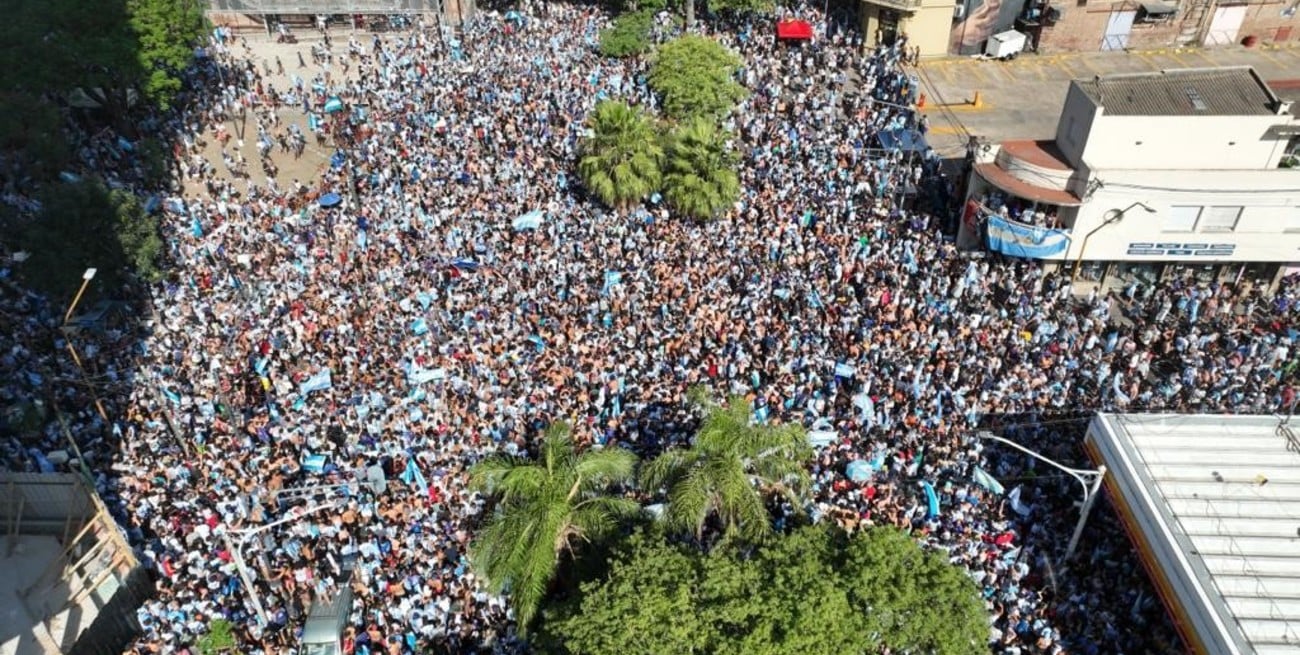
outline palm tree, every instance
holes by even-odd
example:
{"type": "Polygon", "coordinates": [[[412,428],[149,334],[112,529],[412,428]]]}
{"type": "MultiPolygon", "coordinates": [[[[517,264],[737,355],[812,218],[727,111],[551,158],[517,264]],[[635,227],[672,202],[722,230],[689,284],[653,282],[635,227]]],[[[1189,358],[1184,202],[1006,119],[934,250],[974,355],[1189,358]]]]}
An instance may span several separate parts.
{"type": "Polygon", "coordinates": [[[608,100],[598,103],[587,121],[589,133],[582,146],[578,172],[585,185],[607,205],[623,209],[655,192],[659,187],[662,177],[659,164],[664,154],[651,119],[639,108],[634,108],[623,102],[608,100]]]}
{"type": "Polygon", "coordinates": [[[618,521],[639,511],[639,505],[632,500],[604,495],[612,485],[632,481],[636,460],[634,454],[618,448],[578,451],[567,424],[554,423],[544,432],[539,459],[533,461],[509,455],[498,455],[482,460],[471,469],[471,487],[498,500],[496,509],[469,548],[472,565],[494,594],[509,590],[521,630],[526,628],[538,609],[556,573],[563,555],[572,556],[575,545],[605,536],[617,527],[618,521]]]}
{"type": "Polygon", "coordinates": [[[690,449],[670,449],[641,468],[642,488],[650,492],[667,490],[668,504],[663,517],[671,529],[693,532],[699,538],[709,516],[717,514],[729,535],[755,541],[772,532],[772,523],[764,505],[765,497],[774,494],[784,496],[796,507],[802,507],[802,498],[808,486],[809,476],[805,464],[812,454],[805,430],[797,424],[761,425],[751,422],[751,404],[742,397],[733,397],[725,407],[705,401],[702,393],[692,391],[692,400],[707,412],[690,449]]]}
{"type": "Polygon", "coordinates": [[[697,117],[689,120],[674,131],[668,151],[664,176],[665,196],[670,204],[683,213],[698,219],[713,217],[730,207],[736,200],[740,191],[739,180],[736,171],[737,157],[728,145],[729,134],[705,119],[697,117]]]}

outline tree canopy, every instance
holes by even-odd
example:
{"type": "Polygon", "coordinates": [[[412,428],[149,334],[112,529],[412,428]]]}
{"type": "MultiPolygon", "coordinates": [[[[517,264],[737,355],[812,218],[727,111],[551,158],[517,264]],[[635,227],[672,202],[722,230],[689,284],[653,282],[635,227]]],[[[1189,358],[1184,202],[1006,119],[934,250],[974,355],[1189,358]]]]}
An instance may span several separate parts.
{"type": "Polygon", "coordinates": [[[525,629],[546,595],[560,565],[562,556],[570,554],[578,544],[604,536],[618,528],[618,520],[640,511],[636,502],[607,493],[611,486],[632,480],[636,458],[632,453],[621,449],[579,450],[566,424],[556,423],[545,431],[537,461],[506,455],[491,456],[474,466],[470,474],[475,489],[497,499],[497,507],[470,547],[471,563],[495,594],[508,590],[520,624],[525,629]]]}
{"type": "Polygon", "coordinates": [[[712,39],[703,36],[685,35],[665,44],[656,51],[648,79],[651,88],[661,96],[664,113],[675,120],[698,116],[717,119],[729,113],[745,95],[745,91],[735,78],[742,64],[739,56],[712,39]]]}
{"type": "Polygon", "coordinates": [[[809,476],[805,463],[812,455],[804,427],[797,424],[769,425],[753,423],[750,403],[742,397],[733,397],[725,407],[706,403],[697,391],[695,402],[703,406],[706,415],[690,448],[672,448],[644,466],[641,472],[642,486],[648,491],[666,490],[668,500],[664,521],[672,529],[701,536],[709,517],[716,517],[728,535],[750,540],[758,539],[772,532],[772,523],[764,501],[769,494],[785,496],[794,507],[802,507],[801,494],[806,490],[809,476]]]}
{"type": "Polygon", "coordinates": [[[23,268],[28,281],[41,290],[57,295],[76,291],[82,270],[93,267],[100,270],[95,282],[105,288],[116,288],[131,273],[147,281],[159,279],[163,243],[158,233],[158,220],[144,211],[138,198],[127,191],[110,189],[96,180],[88,179],[72,182],[57,182],[40,194],[41,208],[37,216],[23,231],[22,246],[31,253],[23,268]]]}
{"type": "Polygon", "coordinates": [[[594,655],[711,653],[721,655],[835,655],[876,651],[883,645],[900,652],[964,655],[987,653],[987,617],[973,581],[936,554],[923,552],[908,535],[885,527],[849,535],[831,525],[805,526],[755,548],[724,547],[705,553],[692,546],[669,542],[646,532],[636,534],[615,553],[607,579],[584,583],[578,595],[547,609],[540,631],[544,643],[555,652],[594,655]]]}
{"type": "Polygon", "coordinates": [[[578,168],[579,175],[589,190],[604,203],[616,207],[625,207],[647,197],[657,190],[662,180],[660,165],[664,153],[652,121],[642,110],[620,101],[606,100],[597,104],[587,122],[589,135],[583,142],[578,168]]]}
{"type": "Polygon", "coordinates": [[[698,219],[713,218],[732,205],[740,195],[740,186],[736,168],[739,160],[728,144],[729,134],[704,118],[695,117],[679,125],[674,131],[669,142],[664,169],[664,194],[670,205],[682,213],[698,219]]]}
{"type": "Polygon", "coordinates": [[[602,55],[619,58],[638,55],[647,51],[651,45],[650,37],[653,19],[652,13],[648,9],[619,15],[608,29],[601,30],[599,38],[599,49],[602,55]]]}

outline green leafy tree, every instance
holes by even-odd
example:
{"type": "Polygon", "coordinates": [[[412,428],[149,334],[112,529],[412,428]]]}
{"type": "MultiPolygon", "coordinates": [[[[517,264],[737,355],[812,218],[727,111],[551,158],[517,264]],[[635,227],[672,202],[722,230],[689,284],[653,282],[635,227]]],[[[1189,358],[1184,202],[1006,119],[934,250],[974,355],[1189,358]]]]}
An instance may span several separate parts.
{"type": "Polygon", "coordinates": [[[907,535],[886,527],[848,535],[832,525],[807,526],[767,541],[757,548],[725,547],[708,552],[639,532],[616,552],[607,577],[583,584],[577,596],[547,608],[540,632],[549,652],[595,655],[710,653],[720,655],[832,655],[879,652],[883,646],[901,652],[964,655],[987,653],[987,617],[974,584],[963,571],[936,555],[922,551],[907,535]]]}
{"type": "Polygon", "coordinates": [[[804,428],[796,424],[762,425],[753,423],[750,403],[741,397],[732,398],[724,407],[703,401],[701,392],[693,391],[695,402],[703,407],[706,414],[690,448],[672,448],[643,466],[641,473],[642,487],[649,491],[666,490],[668,499],[664,519],[669,528],[701,535],[710,516],[716,515],[728,534],[747,540],[758,540],[772,532],[771,519],[765,508],[765,497],[770,494],[785,496],[795,507],[802,507],[801,498],[808,488],[809,476],[805,464],[812,454],[804,428]]]}
{"type": "Polygon", "coordinates": [[[761,13],[770,12],[774,7],[774,2],[771,0],[711,0],[708,4],[710,9],[714,11],[731,11],[739,13],[761,13]]]}
{"type": "Polygon", "coordinates": [[[476,464],[471,471],[473,488],[497,499],[496,508],[469,549],[473,567],[495,593],[509,591],[520,625],[526,628],[546,595],[563,557],[572,555],[578,544],[605,537],[619,525],[619,521],[640,511],[638,504],[628,499],[607,494],[612,486],[633,480],[636,456],[619,448],[579,451],[566,424],[554,424],[545,431],[537,461],[504,455],[493,456],[476,464]]]}
{"type": "Polygon", "coordinates": [[[203,4],[197,0],[127,0],[129,23],[138,40],[139,46],[138,55],[145,76],[139,81],[145,95],[162,107],[169,107],[181,89],[180,73],[191,63],[195,46],[200,43],[209,26],[203,12],[203,4]]]}
{"type": "Polygon", "coordinates": [[[625,208],[649,196],[658,189],[662,180],[660,165],[664,152],[650,118],[639,108],[634,108],[620,101],[606,100],[597,104],[587,122],[589,134],[582,144],[578,172],[585,185],[603,202],[614,207],[625,208]]]}
{"type": "Polygon", "coordinates": [[[215,619],[210,623],[208,633],[199,639],[196,645],[200,655],[218,655],[225,653],[233,652],[237,645],[233,632],[233,625],[225,619],[215,619]]]}
{"type": "Polygon", "coordinates": [[[639,55],[647,51],[651,45],[650,35],[652,24],[652,14],[648,11],[643,10],[621,15],[615,19],[610,27],[601,31],[599,39],[599,51],[605,56],[621,58],[639,55]]]}
{"type": "Polygon", "coordinates": [[[745,95],[745,91],[735,78],[742,64],[739,56],[712,39],[703,36],[685,35],[665,44],[656,51],[648,79],[651,88],[661,96],[663,109],[670,118],[679,119],[700,116],[717,119],[728,114],[745,95]]]}
{"type": "Polygon", "coordinates": [[[714,217],[732,205],[739,196],[740,186],[736,168],[738,159],[728,144],[729,134],[706,119],[696,117],[678,126],[671,136],[664,168],[664,194],[669,203],[678,210],[697,219],[714,217]]]}
{"type": "Polygon", "coordinates": [[[97,180],[86,179],[73,182],[62,182],[52,185],[40,195],[41,208],[38,216],[27,225],[21,244],[31,257],[22,265],[23,276],[33,285],[55,296],[64,296],[74,291],[85,268],[99,269],[95,282],[105,288],[116,288],[130,275],[152,282],[160,278],[159,262],[163,249],[157,218],[145,213],[138,198],[127,191],[110,189],[97,180]]]}

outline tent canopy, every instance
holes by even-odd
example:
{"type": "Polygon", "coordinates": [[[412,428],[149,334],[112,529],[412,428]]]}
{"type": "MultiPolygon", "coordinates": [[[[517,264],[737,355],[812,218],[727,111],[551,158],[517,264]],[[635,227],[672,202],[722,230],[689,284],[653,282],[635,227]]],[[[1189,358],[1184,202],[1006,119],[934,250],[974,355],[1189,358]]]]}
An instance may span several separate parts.
{"type": "Polygon", "coordinates": [[[813,37],[813,29],[809,21],[790,19],[777,22],[777,36],[779,39],[794,40],[811,40],[813,37]]]}

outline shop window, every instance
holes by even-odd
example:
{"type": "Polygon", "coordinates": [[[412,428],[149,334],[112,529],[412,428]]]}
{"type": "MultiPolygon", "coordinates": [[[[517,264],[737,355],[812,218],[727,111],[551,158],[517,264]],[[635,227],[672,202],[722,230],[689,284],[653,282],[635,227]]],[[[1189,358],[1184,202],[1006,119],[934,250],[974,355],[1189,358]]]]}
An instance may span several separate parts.
{"type": "Polygon", "coordinates": [[[1200,232],[1233,232],[1238,224],[1243,207],[1237,206],[1213,206],[1203,209],[1198,227],[1200,232]]]}
{"type": "Polygon", "coordinates": [[[1137,282],[1147,285],[1152,285],[1160,279],[1162,265],[1155,263],[1124,262],[1115,264],[1114,271],[1114,277],[1122,284],[1127,284],[1133,282],[1137,282]]]}
{"type": "Polygon", "coordinates": [[[1162,232],[1194,232],[1202,210],[1200,206],[1171,206],[1163,215],[1162,232]]]}
{"type": "Polygon", "coordinates": [[[1106,262],[1094,261],[1082,262],[1079,271],[1078,278],[1083,281],[1096,283],[1101,281],[1105,272],[1106,266],[1106,262]]]}

